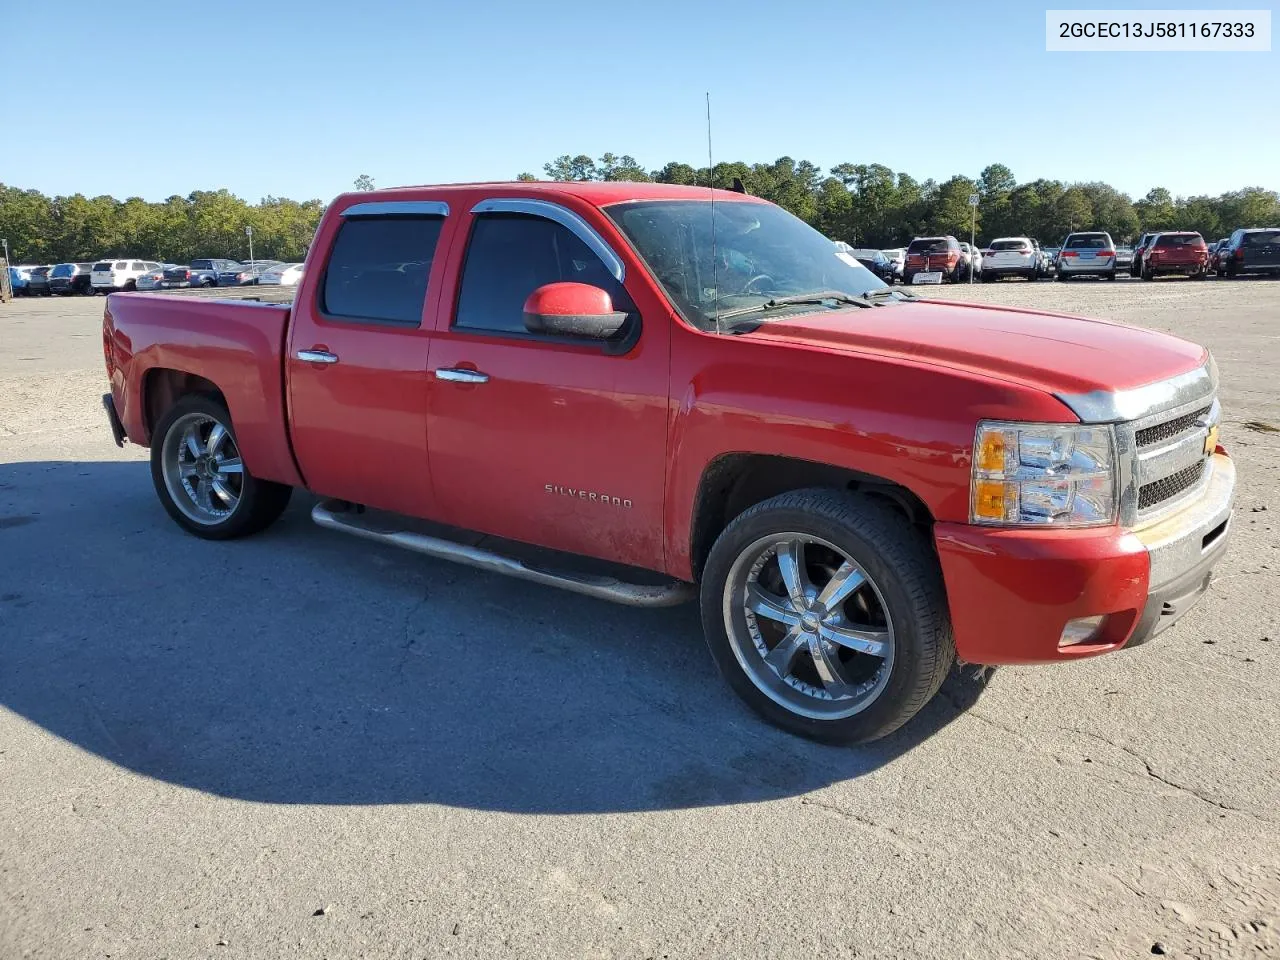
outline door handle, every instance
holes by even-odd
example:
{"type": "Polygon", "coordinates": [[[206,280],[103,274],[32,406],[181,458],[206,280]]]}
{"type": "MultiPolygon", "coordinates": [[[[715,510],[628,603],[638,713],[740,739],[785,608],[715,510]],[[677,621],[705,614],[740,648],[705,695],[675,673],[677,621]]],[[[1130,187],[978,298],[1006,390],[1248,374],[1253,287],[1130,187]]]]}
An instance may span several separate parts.
{"type": "Polygon", "coordinates": [[[434,372],[437,379],[453,382],[478,384],[488,382],[489,378],[488,374],[476,370],[461,368],[437,368],[434,372]]]}
{"type": "Polygon", "coordinates": [[[338,362],[339,356],[324,350],[313,349],[309,350],[298,350],[295,355],[298,360],[312,363],[327,364],[333,364],[338,362]]]}

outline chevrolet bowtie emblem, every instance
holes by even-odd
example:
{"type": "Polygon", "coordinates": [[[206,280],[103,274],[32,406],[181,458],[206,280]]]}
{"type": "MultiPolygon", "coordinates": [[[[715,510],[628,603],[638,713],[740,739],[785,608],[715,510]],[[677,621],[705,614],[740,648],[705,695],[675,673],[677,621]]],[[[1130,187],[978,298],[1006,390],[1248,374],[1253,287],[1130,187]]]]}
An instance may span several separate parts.
{"type": "Polygon", "coordinates": [[[1219,426],[1216,424],[1210,427],[1205,439],[1204,448],[1204,452],[1206,456],[1212,456],[1217,448],[1219,435],[1219,426]]]}

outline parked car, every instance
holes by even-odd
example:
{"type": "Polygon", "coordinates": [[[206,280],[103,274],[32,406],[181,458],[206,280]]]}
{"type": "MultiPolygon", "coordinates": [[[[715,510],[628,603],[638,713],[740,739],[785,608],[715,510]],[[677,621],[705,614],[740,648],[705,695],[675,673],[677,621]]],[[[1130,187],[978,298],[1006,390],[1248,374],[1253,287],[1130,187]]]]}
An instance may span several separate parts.
{"type": "Polygon", "coordinates": [[[895,275],[894,267],[891,261],[879,250],[850,248],[848,253],[880,279],[888,283],[892,283],[895,275]]]}
{"type": "Polygon", "coordinates": [[[1048,271],[1047,275],[1052,275],[1056,269],[1057,260],[1061,249],[1057,246],[1043,247],[1046,264],[1048,271]]]}
{"type": "Polygon", "coordinates": [[[1073,277],[1088,276],[1104,277],[1109,280],[1116,280],[1115,246],[1109,234],[1104,231],[1083,231],[1070,233],[1062,245],[1057,262],[1057,279],[1065,282],[1073,277]]]}
{"type": "Polygon", "coordinates": [[[120,259],[99,261],[93,265],[91,275],[91,292],[109,293],[119,291],[129,291],[135,289],[138,277],[151,270],[157,269],[160,265],[154,262],[131,259],[120,259]]]}
{"type": "Polygon", "coordinates": [[[1133,248],[1124,246],[1117,246],[1115,250],[1115,264],[1118,271],[1127,271],[1132,263],[1134,253],[1133,248]]]}
{"type": "Polygon", "coordinates": [[[1130,276],[1135,277],[1140,276],[1144,255],[1148,246],[1157,233],[1153,231],[1144,233],[1140,237],[1134,247],[1133,257],[1129,268],[1130,276]]]}
{"type": "Polygon", "coordinates": [[[892,264],[895,278],[901,281],[903,279],[905,270],[906,248],[890,248],[882,251],[892,264]]]}
{"type": "Polygon", "coordinates": [[[949,235],[945,236],[914,238],[905,250],[904,283],[958,281],[961,274],[961,251],[958,239],[949,235]]]}
{"type": "Polygon", "coordinates": [[[50,284],[49,275],[53,267],[45,265],[34,267],[31,271],[28,280],[28,296],[50,296],[50,284]]]}
{"type": "Polygon", "coordinates": [[[1021,276],[1028,280],[1036,280],[1040,270],[1040,260],[1030,238],[1024,237],[1005,237],[993,240],[989,246],[990,253],[984,260],[982,278],[984,282],[992,282],[1006,276],[1021,276]]]}
{"type": "Polygon", "coordinates": [[[1280,276],[1280,227],[1238,229],[1233,232],[1220,256],[1219,274],[1233,278],[1248,273],[1267,273],[1280,276]]]}
{"type": "Polygon", "coordinates": [[[244,267],[239,261],[213,258],[215,259],[193,259],[189,266],[182,268],[186,273],[181,276],[175,271],[172,278],[167,274],[164,282],[166,287],[171,286],[210,287],[217,285],[219,275],[224,272],[240,271],[244,267]]]}
{"type": "Polygon", "coordinates": [[[217,286],[228,286],[251,285],[258,283],[261,274],[279,264],[279,261],[256,261],[241,265],[239,269],[222,271],[217,275],[217,286]]]}
{"type": "MultiPolygon", "coordinates": [[[[269,527],[303,483],[319,496],[311,517],[324,528],[605,599],[652,607],[699,598],[710,653],[735,690],[768,720],[803,736],[845,743],[882,737],[918,713],[958,659],[973,664],[1068,662],[1148,642],[1202,597],[1229,541],[1236,468],[1219,441],[1218,367],[1203,346],[1148,329],[1045,312],[923,301],[833,257],[831,241],[779,206],[736,193],[666,184],[546,182],[419,187],[341,195],[324,210],[294,305],[116,295],[103,318],[107,418],[115,439],[148,447],[155,493],[174,522],[199,538],[228,541],[269,527]],[[584,576],[584,557],[651,571],[651,576],[584,576]],[[414,517],[489,536],[425,534],[414,517]],[[544,548],[537,556],[502,553],[504,543],[544,548]],[[722,255],[718,286],[704,284],[722,255]]],[[[358,623],[363,602],[357,589],[341,600],[358,623]]]]}
{"type": "Polygon", "coordinates": [[[1162,274],[1181,274],[1197,279],[1204,279],[1208,273],[1208,248],[1199,232],[1184,231],[1159,232],[1148,244],[1144,253],[1141,275],[1144,280],[1151,280],[1162,274]]]}
{"type": "Polygon", "coordinates": [[[1052,275],[1050,260],[1047,254],[1037,238],[1032,237],[1030,240],[1036,255],[1037,265],[1037,278],[1041,278],[1048,277],[1052,275]]]}
{"type": "Polygon", "coordinates": [[[91,274],[94,264],[89,262],[80,262],[76,263],[63,263],[55,265],[49,274],[50,293],[57,295],[77,294],[92,295],[91,274]]]}
{"type": "Polygon", "coordinates": [[[139,291],[149,291],[161,289],[165,273],[168,269],[173,269],[178,265],[166,263],[157,265],[154,269],[148,271],[136,279],[135,289],[139,291]]]}
{"type": "Polygon", "coordinates": [[[1210,273],[1216,273],[1220,265],[1220,255],[1229,242],[1229,238],[1221,238],[1209,244],[1208,249],[1209,255],[1208,266],[1210,273]]]}
{"type": "Polygon", "coordinates": [[[258,283],[262,285],[273,285],[294,286],[298,284],[303,274],[304,264],[300,263],[283,263],[269,269],[258,278],[258,283]]]}
{"type": "Polygon", "coordinates": [[[983,266],[983,256],[982,252],[968,243],[962,241],[959,245],[961,250],[963,277],[966,281],[972,276],[975,280],[981,277],[983,266]]]}
{"type": "Polygon", "coordinates": [[[17,266],[8,266],[7,271],[12,294],[15,297],[29,295],[29,279],[30,275],[29,270],[24,270],[17,266]]]}

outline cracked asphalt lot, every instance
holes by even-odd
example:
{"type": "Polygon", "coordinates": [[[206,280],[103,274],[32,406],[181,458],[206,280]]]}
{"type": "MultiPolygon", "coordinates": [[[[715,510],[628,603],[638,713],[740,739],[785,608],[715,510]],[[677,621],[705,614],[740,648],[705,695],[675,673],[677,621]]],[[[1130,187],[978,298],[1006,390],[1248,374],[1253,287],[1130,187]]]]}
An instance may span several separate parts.
{"type": "Polygon", "coordinates": [[[315,529],[303,495],[268,534],[239,543],[205,544],[181,533],[156,503],[142,450],[113,446],[102,411],[101,300],[74,299],[0,304],[0,958],[180,957],[693,957],[1114,958],[1163,955],[1208,958],[1280,957],[1280,708],[1280,535],[1280,396],[1280,282],[1172,281],[946,287],[934,294],[1108,316],[1181,334],[1211,345],[1223,371],[1224,439],[1241,469],[1232,545],[1209,594],[1179,625],[1143,648],[1072,665],[954,675],[922,715],[896,736],[861,750],[821,748],[763,726],[730,695],[703,648],[694,607],[638,612],[413,556],[315,529]]]}

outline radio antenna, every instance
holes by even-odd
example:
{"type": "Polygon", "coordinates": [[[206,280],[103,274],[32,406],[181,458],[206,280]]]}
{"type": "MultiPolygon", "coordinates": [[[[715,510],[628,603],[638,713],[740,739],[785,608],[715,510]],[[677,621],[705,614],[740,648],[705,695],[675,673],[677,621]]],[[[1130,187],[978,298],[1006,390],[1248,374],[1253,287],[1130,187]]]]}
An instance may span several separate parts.
{"type": "Polygon", "coordinates": [[[712,150],[711,113],[710,96],[709,91],[705,93],[706,101],[708,172],[708,182],[710,189],[710,239],[714,297],[712,305],[715,315],[716,334],[721,334],[718,305],[719,298],[718,279],[718,265],[716,251],[716,239],[714,166],[712,150]]]}

